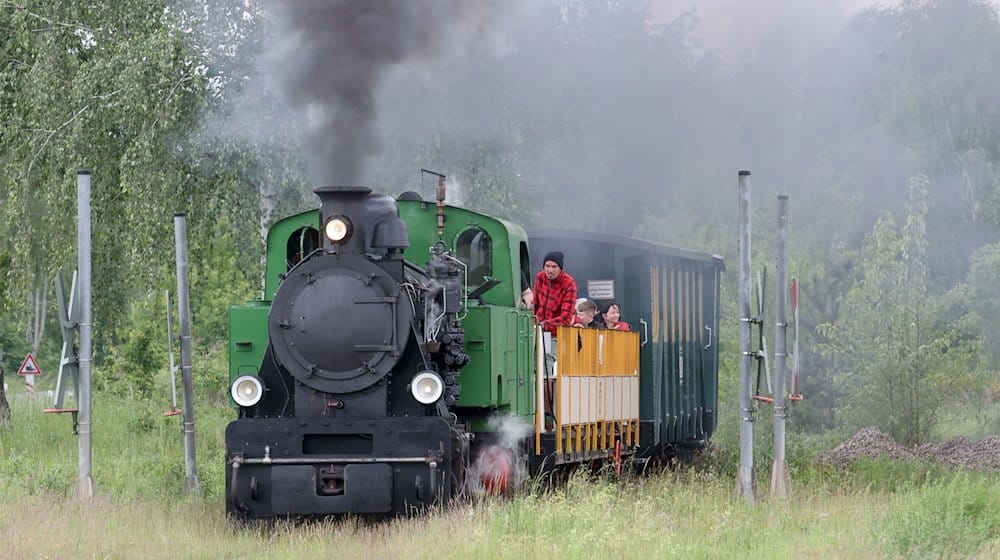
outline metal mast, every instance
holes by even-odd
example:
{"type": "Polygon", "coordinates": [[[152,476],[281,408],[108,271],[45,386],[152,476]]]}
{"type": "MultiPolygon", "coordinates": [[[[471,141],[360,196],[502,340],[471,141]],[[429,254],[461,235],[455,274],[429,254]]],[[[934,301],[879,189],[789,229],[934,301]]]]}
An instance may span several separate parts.
{"type": "Polygon", "coordinates": [[[91,377],[92,346],[91,269],[91,171],[82,168],[78,173],[78,256],[80,311],[79,334],[80,339],[79,358],[79,394],[77,398],[80,411],[79,418],[79,454],[78,461],[79,473],[74,492],[75,496],[84,500],[91,500],[94,493],[91,462],[92,456],[91,438],[92,428],[91,377]]]}
{"type": "Polygon", "coordinates": [[[771,497],[785,499],[789,498],[789,474],[785,454],[785,424],[787,416],[786,366],[787,350],[787,325],[786,300],[787,296],[786,273],[787,263],[788,195],[778,195],[777,215],[778,221],[777,244],[777,256],[775,348],[774,431],[774,453],[770,483],[771,497]]]}
{"type": "Polygon", "coordinates": [[[739,209],[738,216],[740,264],[739,275],[740,341],[740,383],[739,390],[740,422],[739,431],[740,459],[737,486],[739,496],[751,502],[755,501],[755,478],[753,466],[753,410],[751,396],[751,363],[754,358],[751,348],[751,315],[750,306],[751,284],[751,223],[750,206],[751,194],[750,171],[742,170],[738,172],[739,198],[739,209]]]}
{"type": "Polygon", "coordinates": [[[178,305],[181,353],[181,364],[183,395],[183,426],[187,491],[200,496],[200,485],[197,472],[195,438],[195,416],[193,398],[192,352],[190,318],[190,305],[188,287],[188,273],[186,219],[184,213],[176,213],[174,217],[176,262],[178,290],[178,305]]]}

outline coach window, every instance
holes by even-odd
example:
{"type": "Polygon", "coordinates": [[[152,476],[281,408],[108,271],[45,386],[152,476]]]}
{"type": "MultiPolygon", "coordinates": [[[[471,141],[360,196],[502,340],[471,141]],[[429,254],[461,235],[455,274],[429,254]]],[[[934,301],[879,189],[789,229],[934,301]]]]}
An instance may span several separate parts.
{"type": "Polygon", "coordinates": [[[296,230],[289,236],[286,248],[286,260],[287,268],[290,269],[319,247],[319,233],[318,229],[307,226],[296,230]]]}
{"type": "Polygon", "coordinates": [[[492,250],[492,240],[487,232],[477,227],[473,227],[462,232],[456,240],[456,256],[468,267],[468,283],[471,288],[483,284],[485,277],[493,275],[492,250]]]}

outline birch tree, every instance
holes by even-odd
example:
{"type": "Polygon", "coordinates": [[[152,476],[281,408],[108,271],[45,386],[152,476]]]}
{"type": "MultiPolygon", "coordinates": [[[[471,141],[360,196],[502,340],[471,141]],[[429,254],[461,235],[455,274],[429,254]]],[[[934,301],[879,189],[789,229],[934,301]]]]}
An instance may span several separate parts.
{"type": "Polygon", "coordinates": [[[927,440],[940,417],[943,406],[956,388],[963,385],[974,365],[976,346],[963,338],[954,325],[939,321],[940,306],[935,299],[928,297],[925,230],[927,178],[918,176],[911,179],[907,193],[905,222],[899,227],[891,214],[884,214],[866,240],[862,254],[860,280],[848,291],[841,309],[841,319],[833,328],[835,344],[831,348],[839,354],[845,368],[842,378],[849,393],[844,416],[861,425],[877,425],[905,444],[916,444],[927,440]]]}

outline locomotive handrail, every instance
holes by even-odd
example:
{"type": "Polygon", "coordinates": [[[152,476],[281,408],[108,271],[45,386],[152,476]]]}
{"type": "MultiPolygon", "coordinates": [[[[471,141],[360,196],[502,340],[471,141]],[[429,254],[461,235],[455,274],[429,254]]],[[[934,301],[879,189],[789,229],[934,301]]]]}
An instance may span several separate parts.
{"type": "Polygon", "coordinates": [[[246,511],[247,507],[241,507],[241,504],[237,501],[238,493],[239,470],[242,463],[236,460],[239,456],[238,454],[231,462],[230,460],[231,469],[230,501],[239,509],[242,511],[246,511]]]}
{"type": "Polygon", "coordinates": [[[544,429],[544,416],[545,412],[544,405],[544,380],[546,372],[545,367],[546,360],[542,327],[541,323],[535,321],[534,329],[536,340],[536,407],[535,448],[535,455],[541,455],[541,433],[544,429]]]}
{"type": "MultiPolygon", "coordinates": [[[[462,314],[457,318],[460,320],[464,319],[468,312],[468,266],[459,259],[453,256],[448,252],[444,252],[439,255],[456,263],[462,267],[463,275],[463,286],[465,289],[461,290],[462,296],[462,314]]],[[[442,297],[447,297],[445,292],[442,297]]]]}
{"type": "MultiPolygon", "coordinates": [[[[517,378],[517,384],[519,388],[522,383],[522,375],[526,377],[530,371],[530,361],[529,363],[528,372],[521,370],[521,340],[522,336],[527,337],[529,330],[522,330],[522,325],[527,322],[523,320],[525,316],[518,309],[508,309],[505,314],[505,320],[509,320],[513,316],[514,325],[515,339],[513,342],[513,347],[515,370],[515,375],[517,378]]],[[[515,396],[519,393],[515,389],[515,396]]]]}
{"type": "Polygon", "coordinates": [[[309,260],[317,253],[323,252],[323,248],[318,248],[310,252],[308,255],[302,256],[298,262],[292,263],[288,263],[288,269],[285,273],[279,274],[279,278],[283,280],[283,279],[287,277],[299,267],[303,265],[309,260]]]}

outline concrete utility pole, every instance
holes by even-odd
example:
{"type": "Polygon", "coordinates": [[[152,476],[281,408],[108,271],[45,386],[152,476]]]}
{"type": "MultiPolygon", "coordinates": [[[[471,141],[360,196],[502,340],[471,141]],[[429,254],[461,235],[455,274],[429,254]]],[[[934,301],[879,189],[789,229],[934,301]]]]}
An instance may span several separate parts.
{"type": "Polygon", "coordinates": [[[755,500],[756,485],[753,464],[753,410],[751,396],[751,363],[755,356],[751,349],[751,324],[752,320],[750,308],[751,286],[751,221],[750,206],[751,194],[750,171],[742,170],[738,174],[739,196],[739,207],[738,218],[740,265],[739,272],[740,348],[739,418],[740,458],[737,486],[739,496],[751,502],[755,500]]]}
{"type": "Polygon", "coordinates": [[[92,453],[91,442],[92,425],[91,384],[92,341],[91,274],[91,171],[82,168],[78,173],[78,258],[80,307],[79,338],[79,393],[77,397],[79,409],[79,473],[74,492],[77,498],[88,501],[93,498],[94,492],[91,464],[92,453]]]}
{"type": "Polygon", "coordinates": [[[789,473],[785,455],[785,424],[787,416],[787,394],[785,381],[787,350],[787,320],[786,305],[787,289],[786,285],[787,251],[787,224],[788,195],[779,195],[777,209],[778,226],[777,239],[776,319],[775,328],[775,354],[774,425],[774,455],[770,483],[771,497],[786,500],[789,496],[789,473]]]}
{"type": "Polygon", "coordinates": [[[178,307],[180,334],[183,399],[183,425],[187,490],[195,495],[201,495],[196,463],[195,430],[195,418],[193,396],[192,352],[190,318],[190,306],[188,286],[188,271],[186,225],[185,213],[176,213],[174,217],[176,262],[178,290],[178,307]]]}

